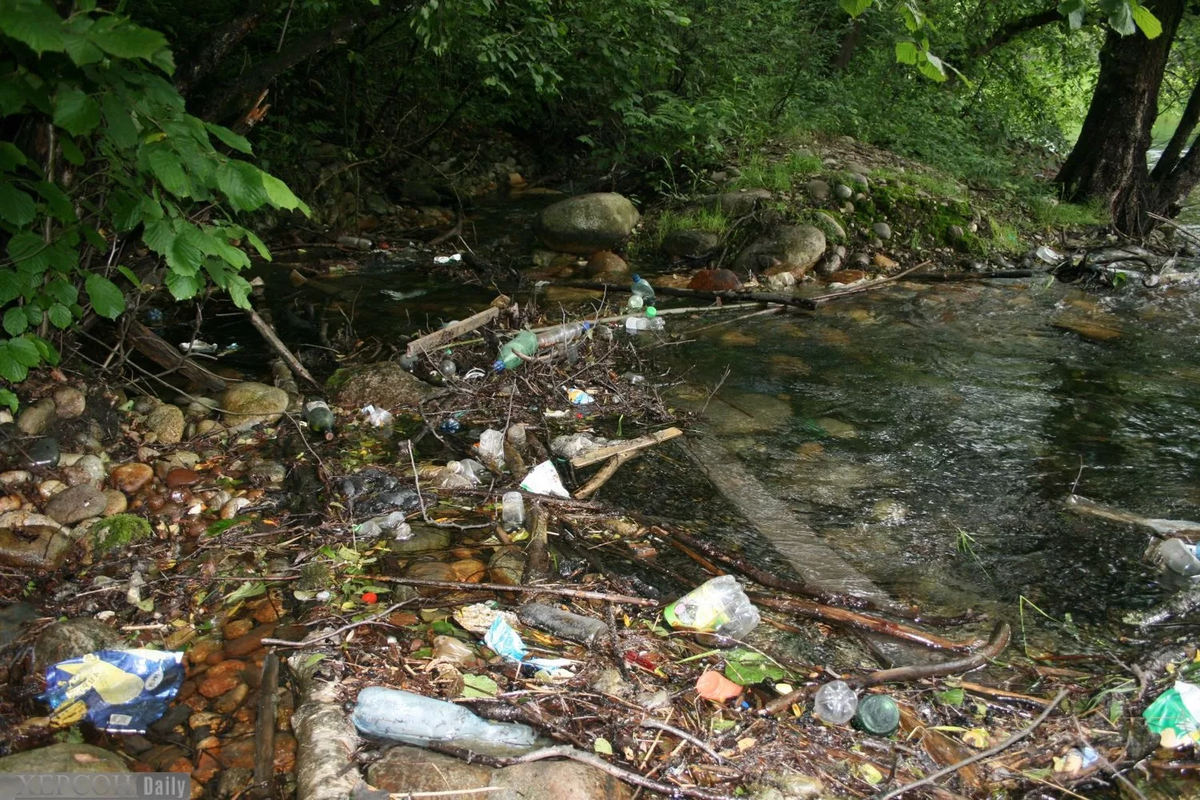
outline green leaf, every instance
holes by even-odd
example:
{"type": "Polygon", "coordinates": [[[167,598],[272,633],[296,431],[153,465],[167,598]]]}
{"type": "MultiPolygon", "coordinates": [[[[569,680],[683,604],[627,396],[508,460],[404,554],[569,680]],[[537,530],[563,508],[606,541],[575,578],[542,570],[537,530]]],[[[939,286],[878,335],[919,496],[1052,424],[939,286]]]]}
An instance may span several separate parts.
{"type": "Polygon", "coordinates": [[[184,275],[195,275],[202,265],[204,253],[201,246],[203,242],[203,235],[195,225],[185,222],[172,242],[170,247],[166,254],[166,260],[172,271],[184,275]]]}
{"type": "Polygon", "coordinates": [[[55,97],[53,118],[54,124],[74,135],[84,135],[89,133],[100,124],[100,108],[98,103],[86,93],[76,88],[67,88],[59,91],[55,97]]]}
{"type": "Polygon", "coordinates": [[[17,227],[23,227],[33,220],[36,214],[36,205],[32,197],[12,184],[4,181],[0,186],[0,217],[6,221],[17,227]]]}
{"type": "Polygon", "coordinates": [[[940,58],[927,51],[923,51],[923,58],[918,60],[918,70],[924,75],[929,78],[939,82],[947,80],[944,65],[940,58]]]}
{"type": "Polygon", "coordinates": [[[259,173],[269,201],[275,207],[290,210],[300,209],[307,217],[311,212],[309,207],[298,198],[294,194],[283,181],[267,173],[260,170],[259,173]]]}
{"type": "Polygon", "coordinates": [[[202,232],[202,238],[200,242],[200,247],[205,254],[219,258],[236,269],[241,269],[250,265],[250,261],[246,253],[230,244],[220,236],[213,232],[218,229],[207,227],[202,232]]]}
{"type": "Polygon", "coordinates": [[[192,190],[191,184],[181,165],[177,153],[167,145],[160,142],[155,142],[144,147],[142,151],[146,162],[151,171],[165,189],[175,195],[184,198],[191,196],[192,190]]]}
{"type": "Polygon", "coordinates": [[[1067,18],[1071,30],[1079,30],[1084,22],[1086,11],[1086,0],[1066,0],[1058,5],[1058,12],[1062,15],[1067,18]]]}
{"type": "Polygon", "coordinates": [[[938,700],[947,705],[958,708],[963,704],[965,697],[965,691],[961,688],[955,688],[937,692],[934,695],[938,700]]]}
{"type": "Polygon", "coordinates": [[[253,211],[260,207],[270,199],[264,184],[264,173],[246,162],[229,160],[218,169],[216,175],[218,186],[237,210],[244,211],[253,211]]]}
{"type": "Polygon", "coordinates": [[[204,127],[213,135],[228,147],[248,155],[252,154],[252,148],[250,142],[244,137],[225,127],[211,123],[205,122],[204,127]]]}
{"type": "Polygon", "coordinates": [[[0,269],[0,306],[5,305],[23,294],[23,289],[22,282],[17,273],[11,270],[4,269],[0,269]]]}
{"type": "MultiPolygon", "coordinates": [[[[50,343],[40,337],[33,336],[32,341],[42,361],[53,366],[58,364],[60,359],[58,352],[50,343]]],[[[74,312],[78,317],[82,317],[82,309],[79,309],[74,312]]]]}
{"type": "Polygon", "coordinates": [[[78,221],[74,206],[69,196],[56,184],[46,181],[38,181],[33,184],[33,188],[38,192],[47,203],[51,214],[60,221],[68,224],[78,221]]]}
{"type": "Polygon", "coordinates": [[[65,41],[62,33],[63,19],[47,5],[41,2],[19,4],[5,3],[0,9],[0,30],[5,35],[24,43],[38,54],[49,51],[62,52],[65,48],[65,41]]]}
{"type": "Polygon", "coordinates": [[[64,137],[59,140],[60,149],[65,159],[74,166],[81,166],[85,163],[86,159],[83,153],[73,141],[69,138],[64,137]]]}
{"type": "Polygon", "coordinates": [[[498,694],[499,688],[495,680],[488,676],[484,675],[480,675],[465,674],[462,676],[464,687],[462,696],[467,698],[476,697],[494,697],[498,694]]]}
{"type": "Polygon", "coordinates": [[[272,257],[264,242],[253,232],[244,228],[242,232],[247,240],[253,246],[260,257],[267,261],[271,261],[272,257]]]}
{"type": "Polygon", "coordinates": [[[92,306],[96,313],[108,319],[116,319],[125,309],[125,300],[122,292],[112,281],[98,274],[93,273],[88,275],[85,284],[85,289],[92,306]]]}
{"type": "Polygon", "coordinates": [[[90,36],[72,31],[63,32],[65,50],[74,63],[78,66],[83,66],[100,62],[104,57],[103,51],[91,40],[90,36]]]}
{"type": "Polygon", "coordinates": [[[594,740],[593,748],[596,753],[603,755],[613,755],[613,749],[611,743],[605,738],[599,737],[594,740]]]}
{"type": "Polygon", "coordinates": [[[171,224],[163,219],[158,221],[147,223],[144,228],[142,237],[143,241],[150,249],[159,254],[165,256],[169,253],[177,236],[171,224]]]}
{"type": "Polygon", "coordinates": [[[1132,6],[1132,17],[1137,26],[1148,39],[1154,39],[1158,37],[1162,34],[1162,26],[1160,22],[1151,11],[1140,4],[1132,6]]]}
{"type": "Polygon", "coordinates": [[[61,278],[56,278],[47,284],[45,290],[46,295],[61,304],[68,305],[72,305],[78,301],[78,289],[70,282],[61,278]]]}
{"type": "Polygon", "coordinates": [[[137,145],[138,139],[138,129],[128,107],[124,104],[112,93],[105,93],[101,100],[101,104],[109,135],[120,148],[131,148],[137,145]]]}
{"type": "Polygon", "coordinates": [[[49,248],[45,241],[39,236],[27,231],[15,234],[10,240],[7,247],[7,252],[10,258],[19,269],[31,272],[42,272],[50,265],[49,248]]]}
{"type": "Polygon", "coordinates": [[[11,171],[15,170],[18,166],[23,166],[27,163],[27,159],[23,152],[15,145],[10,142],[0,142],[0,170],[11,171]]]}
{"type": "Polygon", "coordinates": [[[2,325],[5,331],[11,336],[18,336],[24,333],[28,328],[28,321],[23,307],[15,306],[10,308],[4,313],[2,325]]]}
{"type": "Polygon", "coordinates": [[[164,36],[156,31],[127,22],[106,31],[94,31],[91,38],[100,48],[113,55],[123,58],[138,58],[149,59],[162,49],[167,47],[167,42],[164,36]]]}
{"type": "Polygon", "coordinates": [[[225,287],[232,300],[237,307],[247,311],[252,308],[249,298],[252,291],[252,287],[250,283],[240,276],[235,274],[230,274],[227,278],[227,282],[225,287]]]}
{"type": "Polygon", "coordinates": [[[185,300],[190,299],[198,293],[202,285],[201,279],[195,275],[185,275],[172,271],[166,275],[165,282],[173,297],[177,300],[185,300]]]}
{"type": "Polygon", "coordinates": [[[51,324],[60,329],[66,329],[73,323],[74,319],[73,315],[68,307],[60,303],[54,303],[47,313],[51,324]]]}
{"type": "Polygon", "coordinates": [[[16,395],[8,389],[0,389],[0,405],[7,406],[14,414],[17,410],[19,405],[19,401],[16,395]]]}
{"type": "Polygon", "coordinates": [[[261,581],[247,581],[225,598],[225,603],[231,605],[237,602],[265,594],[267,589],[265,583],[261,581]]]}
{"type": "MultiPolygon", "coordinates": [[[[34,329],[41,325],[43,318],[43,309],[39,306],[33,303],[23,306],[24,315],[26,319],[26,329],[34,329]]],[[[37,298],[40,300],[43,298],[37,298]]]]}
{"type": "Polygon", "coordinates": [[[9,340],[9,351],[13,358],[20,364],[26,367],[33,367],[38,365],[42,359],[38,348],[33,341],[28,338],[23,337],[9,340]]]}
{"type": "Polygon", "coordinates": [[[873,0],[839,0],[840,7],[849,15],[853,18],[857,18],[871,6],[873,0]]]}
{"type": "Polygon", "coordinates": [[[28,374],[28,367],[18,362],[14,356],[10,341],[0,341],[0,377],[12,383],[18,383],[24,380],[28,374]]]}
{"type": "Polygon", "coordinates": [[[910,40],[897,41],[895,47],[897,63],[915,65],[920,51],[918,45],[914,42],[910,40]]]}
{"type": "Polygon", "coordinates": [[[1136,33],[1137,29],[1129,3],[1126,1],[1118,4],[1109,16],[1109,24],[1115,31],[1122,35],[1130,35],[1136,33]]]}
{"type": "Polygon", "coordinates": [[[141,288],[141,283],[137,275],[129,267],[122,265],[118,265],[116,268],[118,272],[126,278],[135,288],[141,288]]]}
{"type": "Polygon", "coordinates": [[[743,686],[760,683],[766,680],[778,681],[785,677],[785,670],[762,654],[745,648],[737,648],[726,655],[726,661],[725,676],[733,682],[743,686]]]}

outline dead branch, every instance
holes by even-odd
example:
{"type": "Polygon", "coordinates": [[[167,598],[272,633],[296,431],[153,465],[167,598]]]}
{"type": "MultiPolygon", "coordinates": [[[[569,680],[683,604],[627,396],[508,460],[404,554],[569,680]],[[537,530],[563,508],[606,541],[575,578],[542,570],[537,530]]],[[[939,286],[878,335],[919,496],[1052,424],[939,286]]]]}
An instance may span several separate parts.
{"type": "Polygon", "coordinates": [[[506,592],[532,594],[551,594],[613,603],[653,607],[660,605],[659,601],[644,598],[583,590],[548,586],[517,586],[502,584],[435,580],[377,575],[366,576],[369,580],[411,586],[419,586],[477,592],[484,591],[506,592]]]}
{"type": "Polygon", "coordinates": [[[684,435],[681,429],[674,427],[661,430],[649,435],[603,447],[571,459],[571,466],[577,469],[592,465],[623,453],[635,452],[684,435]]]}

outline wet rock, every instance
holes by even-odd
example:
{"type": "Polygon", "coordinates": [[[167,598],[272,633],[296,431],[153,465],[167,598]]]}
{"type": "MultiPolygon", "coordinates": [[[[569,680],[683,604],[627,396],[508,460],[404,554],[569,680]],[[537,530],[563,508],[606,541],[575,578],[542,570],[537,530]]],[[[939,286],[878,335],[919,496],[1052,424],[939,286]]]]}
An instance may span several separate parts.
{"type": "Polygon", "coordinates": [[[861,270],[840,270],[829,275],[828,278],[830,285],[838,284],[844,286],[850,286],[867,280],[868,276],[866,272],[861,270]]]}
{"type": "Polygon", "coordinates": [[[726,215],[732,217],[741,216],[751,212],[760,201],[768,201],[772,199],[772,195],[770,191],[764,188],[758,188],[705,196],[697,199],[699,204],[719,210],[726,215]]]}
{"type": "Polygon", "coordinates": [[[175,444],[181,441],[184,432],[185,422],[182,410],[171,404],[162,404],[150,412],[145,421],[146,427],[157,436],[157,441],[163,444],[175,444]]]}
{"type": "Polygon", "coordinates": [[[489,792],[489,800],[561,800],[566,797],[575,800],[624,800],[632,797],[632,790],[618,779],[598,769],[573,761],[541,761],[507,767],[496,771],[493,775],[490,785],[494,787],[504,787],[502,791],[489,792]]]}
{"type": "Polygon", "coordinates": [[[15,510],[0,515],[0,563],[7,566],[51,570],[58,568],[70,548],[72,540],[57,522],[49,517],[24,510],[15,510]]]}
{"type": "Polygon", "coordinates": [[[61,419],[73,419],[82,415],[86,408],[86,398],[82,391],[74,387],[64,386],[54,390],[53,398],[56,408],[56,416],[61,419]]]}
{"type": "Polygon", "coordinates": [[[817,211],[814,215],[819,222],[826,226],[831,233],[841,239],[845,239],[847,235],[844,229],[832,215],[822,211],[817,211]]]}
{"type": "Polygon", "coordinates": [[[704,269],[697,272],[692,278],[688,285],[689,289],[705,291],[732,291],[741,288],[742,284],[736,273],[727,269],[704,269]]]}
{"type": "Polygon", "coordinates": [[[128,501],[125,495],[121,491],[111,489],[102,491],[106,499],[106,504],[102,516],[107,518],[115,515],[124,513],[128,508],[128,501]]]}
{"type": "Polygon", "coordinates": [[[59,523],[69,525],[102,515],[108,502],[104,494],[97,488],[89,484],[83,484],[66,489],[53,497],[45,508],[46,514],[59,523]]]}
{"type": "Polygon", "coordinates": [[[842,270],[843,256],[835,252],[829,254],[819,263],[815,269],[818,274],[828,277],[832,281],[835,274],[842,270]]]}
{"type": "MultiPolygon", "coordinates": [[[[456,758],[415,747],[395,746],[387,749],[384,756],[369,767],[368,780],[371,785],[392,793],[402,793],[445,791],[464,791],[487,786],[493,773],[491,768],[477,764],[471,764],[456,758]]],[[[485,796],[490,797],[499,793],[489,792],[485,796]]]]}
{"type": "Polygon", "coordinates": [[[762,778],[760,783],[753,787],[748,800],[814,800],[825,796],[823,784],[818,778],[796,773],[767,773],[762,778]]]}
{"type": "Polygon", "coordinates": [[[206,436],[212,434],[218,433],[224,430],[224,426],[218,421],[213,419],[202,419],[197,422],[195,428],[195,436],[206,436]]]}
{"type": "Polygon", "coordinates": [[[225,654],[231,658],[240,658],[245,656],[262,646],[262,639],[271,637],[277,626],[273,623],[258,626],[245,635],[226,642],[223,648],[225,654]]]}
{"type": "Polygon", "coordinates": [[[889,224],[885,222],[877,222],[872,225],[872,231],[882,240],[887,240],[891,238],[892,232],[889,224]]]}
{"type": "Polygon", "coordinates": [[[838,184],[834,189],[834,193],[838,200],[845,201],[850,199],[854,193],[850,187],[844,184],[838,184]]]}
{"type": "Polygon", "coordinates": [[[46,774],[51,773],[123,773],[131,771],[120,756],[96,746],[85,744],[60,743],[0,758],[0,773],[46,774]]]}
{"type": "Polygon", "coordinates": [[[216,699],[213,705],[214,711],[223,714],[232,714],[245,700],[249,693],[249,686],[245,683],[239,683],[216,699]]]}
{"type": "Polygon", "coordinates": [[[392,540],[388,546],[391,553],[398,555],[408,555],[448,549],[451,539],[449,531],[445,529],[425,527],[414,524],[412,537],[405,540],[392,540]]]}
{"type": "Polygon", "coordinates": [[[572,197],[553,204],[542,210],[537,221],[538,236],[549,248],[567,252],[588,254],[598,250],[613,249],[627,240],[640,218],[638,211],[628,199],[617,193],[594,193],[572,197]]]}
{"type": "Polygon", "coordinates": [[[15,602],[4,607],[0,612],[0,647],[6,646],[20,636],[24,628],[29,622],[38,617],[38,612],[34,606],[26,602],[15,602]]]}
{"type": "Polygon", "coordinates": [[[222,395],[220,404],[223,411],[223,421],[229,427],[242,429],[263,423],[270,424],[276,422],[287,408],[289,401],[285,391],[277,387],[255,382],[242,382],[230,385],[222,395]]]}
{"type": "Polygon", "coordinates": [[[32,480],[32,474],[26,470],[10,470],[0,473],[0,485],[7,487],[11,486],[15,486],[27,483],[32,480]]]}
{"type": "Polygon", "coordinates": [[[168,471],[165,477],[164,481],[169,488],[189,487],[194,485],[201,480],[200,474],[193,470],[181,467],[177,467],[168,471]]]}
{"type": "MultiPolygon", "coordinates": [[[[424,561],[409,565],[402,573],[404,577],[422,580],[445,581],[456,581],[457,578],[453,569],[450,565],[442,562],[424,561]]],[[[441,590],[429,587],[420,586],[416,589],[420,595],[429,595],[437,593],[441,590]]]]}
{"type": "Polygon", "coordinates": [[[101,650],[119,648],[123,643],[122,637],[113,629],[93,619],[80,617],[51,624],[40,633],[34,645],[34,671],[38,674],[42,674],[46,666],[101,650]]]}
{"type": "Polygon", "coordinates": [[[768,275],[789,272],[800,279],[824,254],[826,246],[825,235],[819,228],[806,225],[786,225],[748,245],[738,256],[735,262],[736,268],[741,271],[761,271],[768,275]],[[764,270],[761,265],[765,261],[775,263],[764,270]]]}
{"type": "Polygon", "coordinates": [[[628,264],[619,256],[607,250],[602,250],[593,254],[589,259],[585,269],[587,276],[593,278],[609,278],[618,279],[627,276],[630,272],[628,264]]]}
{"type": "Polygon", "coordinates": [[[109,479],[113,486],[126,494],[135,494],[154,478],[154,471],[150,466],[142,463],[133,462],[115,467],[109,474],[109,479]]]}
{"type": "Polygon", "coordinates": [[[864,269],[870,266],[871,262],[870,256],[864,252],[856,252],[850,256],[849,262],[849,266],[859,269],[864,269]]]}
{"type": "Polygon", "coordinates": [[[952,242],[959,242],[963,240],[965,236],[965,231],[961,225],[953,224],[948,227],[947,234],[948,239],[952,242]]]}
{"type": "Polygon", "coordinates": [[[429,397],[438,390],[403,370],[400,365],[394,362],[388,361],[337,370],[328,382],[326,388],[335,390],[335,400],[340,405],[358,409],[369,405],[389,409],[415,409],[420,401],[429,397]]]}
{"type": "Polygon", "coordinates": [[[872,261],[875,266],[885,269],[891,269],[897,267],[898,263],[889,257],[881,253],[877,253],[873,256],[872,261]]]}
{"type": "Polygon", "coordinates": [[[814,201],[823,202],[829,199],[832,190],[826,181],[818,179],[808,181],[805,188],[809,195],[814,201]]]}
{"type": "Polygon", "coordinates": [[[873,521],[887,525],[900,525],[908,519],[909,509],[900,501],[890,498],[885,498],[874,503],[871,509],[870,516],[873,521]]]}
{"type": "Polygon", "coordinates": [[[29,436],[37,436],[47,432],[56,414],[56,406],[54,400],[50,398],[43,398],[24,409],[17,418],[16,425],[20,432],[29,436]]]}
{"type": "Polygon", "coordinates": [[[26,450],[26,456],[23,465],[30,469],[43,468],[52,468],[58,465],[60,458],[60,449],[57,440],[51,437],[46,437],[34,441],[26,450]]]}
{"type": "Polygon", "coordinates": [[[832,417],[824,417],[816,420],[816,424],[828,435],[834,438],[843,439],[848,439],[857,438],[858,434],[856,428],[850,424],[832,417]]]}
{"type": "Polygon", "coordinates": [[[665,236],[662,243],[662,251],[671,256],[685,258],[697,258],[705,255],[716,249],[720,243],[720,236],[713,232],[698,230],[675,230],[665,236]]]}

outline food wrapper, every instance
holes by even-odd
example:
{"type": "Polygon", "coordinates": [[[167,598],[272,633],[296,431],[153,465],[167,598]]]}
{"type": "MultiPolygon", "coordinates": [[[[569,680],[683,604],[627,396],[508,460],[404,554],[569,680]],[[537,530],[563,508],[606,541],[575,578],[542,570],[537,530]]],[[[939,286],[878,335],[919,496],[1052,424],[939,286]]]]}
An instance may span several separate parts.
{"type": "Polygon", "coordinates": [[[54,727],[67,727],[86,719],[102,730],[112,733],[145,733],[148,726],[163,716],[184,680],[183,653],[144,649],[104,650],[54,664],[46,669],[47,692],[41,697],[52,708],[51,723],[54,727]]]}
{"type": "Polygon", "coordinates": [[[1162,694],[1142,713],[1150,732],[1161,736],[1165,734],[1172,747],[1200,741],[1200,687],[1184,681],[1177,681],[1173,687],[1162,694]]]}

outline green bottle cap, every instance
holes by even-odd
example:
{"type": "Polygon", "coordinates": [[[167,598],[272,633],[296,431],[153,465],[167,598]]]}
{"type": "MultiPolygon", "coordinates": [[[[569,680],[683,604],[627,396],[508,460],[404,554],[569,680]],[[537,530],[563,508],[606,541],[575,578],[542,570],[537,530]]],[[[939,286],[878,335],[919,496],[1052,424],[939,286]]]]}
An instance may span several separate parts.
{"type": "Polygon", "coordinates": [[[657,316],[657,311],[656,307],[652,306],[645,307],[645,315],[648,319],[657,316]]]}
{"type": "Polygon", "coordinates": [[[894,699],[887,695],[881,694],[872,694],[862,698],[858,705],[854,720],[855,724],[859,729],[871,734],[881,736],[888,736],[895,732],[899,726],[900,718],[900,712],[897,704],[894,699]]]}

